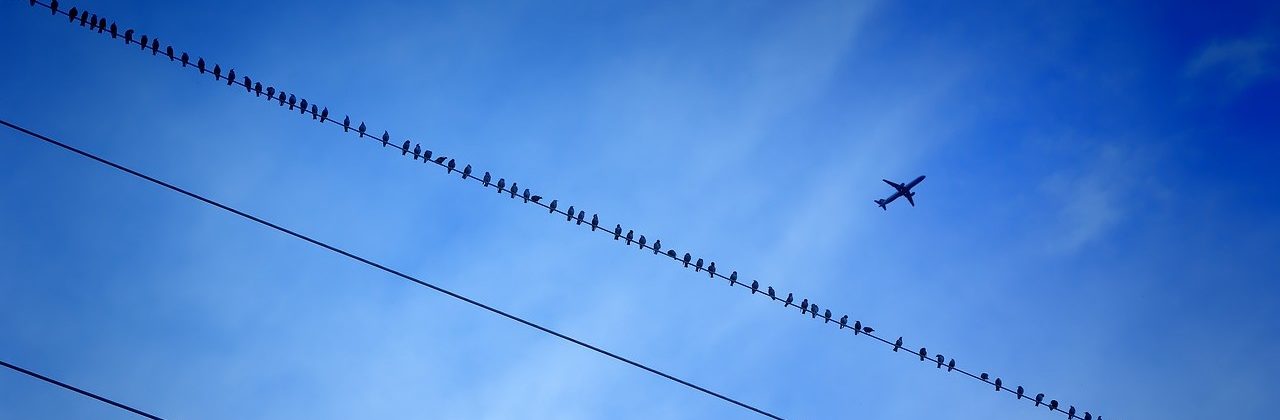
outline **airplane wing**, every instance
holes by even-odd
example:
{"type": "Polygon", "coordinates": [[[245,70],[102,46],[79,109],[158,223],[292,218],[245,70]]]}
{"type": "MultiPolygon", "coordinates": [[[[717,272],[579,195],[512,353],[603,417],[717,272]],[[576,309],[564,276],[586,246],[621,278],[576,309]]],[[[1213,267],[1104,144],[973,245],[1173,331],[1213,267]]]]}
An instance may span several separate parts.
{"type": "Polygon", "coordinates": [[[913,207],[915,206],[914,202],[913,197],[915,194],[914,194],[905,195],[905,196],[910,205],[913,207]]]}
{"type": "Polygon", "coordinates": [[[882,179],[882,181],[898,190],[900,190],[904,188],[903,184],[898,184],[893,182],[886,179],[882,179]]]}

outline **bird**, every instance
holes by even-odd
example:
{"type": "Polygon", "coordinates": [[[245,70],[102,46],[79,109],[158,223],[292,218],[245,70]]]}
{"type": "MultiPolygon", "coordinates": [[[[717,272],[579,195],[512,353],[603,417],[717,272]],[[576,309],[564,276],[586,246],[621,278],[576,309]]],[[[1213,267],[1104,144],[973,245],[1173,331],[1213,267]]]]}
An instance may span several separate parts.
{"type": "MultiPolygon", "coordinates": [[[[273,86],[268,86],[266,89],[267,94],[267,98],[269,101],[274,99],[276,90],[273,86]]],[[[255,84],[255,90],[256,88],[257,84],[256,86],[255,84]]]]}
{"type": "Polygon", "coordinates": [[[157,39],[153,39],[151,45],[151,51],[153,56],[157,55],[159,52],[159,48],[160,44],[157,39]]]}
{"type": "Polygon", "coordinates": [[[205,67],[205,63],[203,59],[204,58],[198,58],[197,63],[197,67],[199,74],[203,74],[206,72],[205,67]]]}
{"type": "Polygon", "coordinates": [[[704,262],[702,258],[698,258],[695,264],[695,272],[699,272],[702,270],[704,262]]]}
{"type": "Polygon", "coordinates": [[[118,29],[117,24],[113,22],[110,27],[110,32],[112,39],[116,39],[118,35],[117,34],[118,29]]]}
{"type": "Polygon", "coordinates": [[[874,332],[875,331],[872,327],[866,326],[868,327],[863,327],[862,332],[865,334],[870,334],[874,332]]]}
{"type": "Polygon", "coordinates": [[[522,195],[523,201],[524,203],[528,203],[532,198],[530,189],[526,188],[523,191],[522,195]]]}
{"type": "Polygon", "coordinates": [[[427,149],[423,149],[423,162],[426,163],[431,163],[432,161],[432,156],[433,154],[431,150],[427,149]]]}
{"type": "Polygon", "coordinates": [[[810,305],[810,310],[811,318],[817,319],[816,318],[818,314],[819,306],[814,303],[810,305]]]}
{"type": "Polygon", "coordinates": [[[773,287],[769,286],[768,288],[767,286],[767,294],[771,299],[772,300],[777,300],[776,293],[773,287]]]}
{"type": "Polygon", "coordinates": [[[793,294],[789,292],[784,302],[784,307],[789,306],[792,304],[793,300],[793,294]]]}
{"type": "Polygon", "coordinates": [[[801,299],[803,300],[799,306],[800,309],[802,314],[806,313],[808,309],[808,301],[806,297],[805,299],[801,299]]]}
{"type": "Polygon", "coordinates": [[[215,64],[213,68],[212,72],[215,78],[215,80],[221,80],[221,70],[219,65],[215,64]]]}
{"type": "Polygon", "coordinates": [[[751,286],[751,293],[754,294],[758,291],[759,284],[757,280],[753,280],[751,286]]]}
{"type": "Polygon", "coordinates": [[[708,274],[709,272],[709,277],[714,278],[716,274],[716,271],[715,262],[711,262],[709,266],[707,268],[708,274]]]}
{"type": "MultiPolygon", "coordinates": [[[[446,158],[445,156],[438,156],[431,162],[433,162],[438,165],[444,165],[446,158]]],[[[515,184],[513,183],[512,187],[514,188],[515,184]]]]}
{"type": "Polygon", "coordinates": [[[1092,416],[1090,412],[1086,411],[1084,414],[1083,420],[1092,420],[1092,416]]]}
{"type": "Polygon", "coordinates": [[[953,371],[955,368],[956,363],[954,358],[951,358],[947,364],[948,368],[948,372],[953,371]]]}
{"type": "Polygon", "coordinates": [[[652,248],[653,249],[653,253],[656,255],[660,252],[661,248],[661,241],[656,239],[652,248]]]}
{"type": "Polygon", "coordinates": [[[614,233],[614,240],[618,240],[621,234],[621,229],[620,224],[619,224],[615,226],[614,233]]]}
{"type": "Polygon", "coordinates": [[[328,120],[329,111],[328,111],[327,107],[323,107],[325,108],[322,108],[320,114],[320,118],[319,118],[321,122],[324,122],[328,120]]]}
{"type": "Polygon", "coordinates": [[[628,231],[624,238],[625,240],[626,245],[630,246],[633,241],[634,235],[634,231],[632,230],[628,230],[628,231]]]}
{"type": "Polygon", "coordinates": [[[935,359],[937,364],[936,368],[941,369],[942,365],[943,367],[944,361],[945,359],[943,355],[939,354],[937,354],[935,359]]]}
{"type": "Polygon", "coordinates": [[[57,0],[52,0],[49,5],[49,6],[51,10],[51,14],[55,15],[57,14],[58,6],[59,4],[57,0]]]}
{"type": "Polygon", "coordinates": [[[1002,379],[997,377],[994,382],[995,388],[996,391],[1000,391],[1002,388],[1002,379]]]}
{"type": "MultiPolygon", "coordinates": [[[[287,98],[286,97],[286,92],[282,89],[278,91],[279,94],[277,98],[279,107],[280,106],[284,106],[287,98]]],[[[292,103],[290,104],[291,108],[289,109],[292,109],[292,103]]],[[[292,95],[289,96],[292,97],[292,95]]]]}
{"type": "Polygon", "coordinates": [[[486,188],[489,186],[491,179],[491,174],[487,171],[486,171],[483,176],[481,180],[484,187],[486,188]]]}
{"type": "Polygon", "coordinates": [[[737,272],[736,271],[732,271],[729,277],[729,282],[730,286],[732,286],[736,283],[738,276],[737,272]]]}
{"type": "Polygon", "coordinates": [[[685,253],[684,257],[683,258],[683,267],[688,269],[691,258],[691,256],[689,253],[685,253]]]}
{"type": "Polygon", "coordinates": [[[174,51],[172,46],[167,46],[166,49],[166,54],[170,60],[171,61],[175,60],[174,55],[174,51]]]}
{"type": "Polygon", "coordinates": [[[532,195],[529,199],[529,201],[531,201],[538,204],[543,197],[539,195],[532,195]]]}
{"type": "MultiPolygon", "coordinates": [[[[77,8],[73,6],[69,11],[68,13],[69,19],[70,22],[74,22],[74,21],[78,16],[78,12],[77,8]]],[[[31,0],[30,5],[34,7],[35,3],[34,0],[31,0]]]]}
{"type": "Polygon", "coordinates": [[[183,67],[187,66],[189,62],[189,55],[185,52],[183,52],[180,57],[180,61],[183,67]]]}
{"type": "Polygon", "coordinates": [[[860,320],[855,320],[854,326],[853,328],[855,336],[859,334],[862,328],[862,323],[861,325],[860,320]]]}
{"type": "Polygon", "coordinates": [[[99,19],[99,24],[97,28],[97,32],[100,34],[104,32],[107,28],[106,23],[107,25],[107,20],[104,16],[104,18],[99,19]]]}
{"type": "Polygon", "coordinates": [[[1058,409],[1059,404],[1057,400],[1050,400],[1049,405],[1049,409],[1050,411],[1054,411],[1058,409]]]}
{"type": "Polygon", "coordinates": [[[828,309],[824,311],[824,324],[830,322],[832,315],[831,311],[828,309]]]}
{"type": "Polygon", "coordinates": [[[367,128],[364,122],[361,122],[361,123],[357,129],[360,138],[364,138],[365,134],[367,128]]]}
{"type": "Polygon", "coordinates": [[[571,221],[573,220],[574,212],[574,206],[571,205],[567,211],[566,212],[567,217],[566,219],[567,221],[571,221]]]}
{"type": "Polygon", "coordinates": [[[89,28],[91,31],[96,29],[98,24],[98,19],[96,14],[92,14],[89,18],[89,28]]]}
{"type": "Polygon", "coordinates": [[[344,116],[344,119],[342,123],[344,132],[349,132],[350,126],[350,120],[349,116],[344,116]]]}
{"type": "MultiPolygon", "coordinates": [[[[558,204],[558,200],[553,200],[549,205],[549,213],[553,213],[556,211],[558,204]]],[[[643,239],[643,234],[642,237],[643,239]]]]}
{"type": "Polygon", "coordinates": [[[139,44],[142,51],[146,52],[145,51],[148,47],[149,41],[149,37],[145,34],[140,37],[140,39],[139,44]]]}
{"type": "Polygon", "coordinates": [[[512,182],[511,187],[509,190],[510,195],[511,196],[509,197],[514,199],[518,191],[518,183],[514,182],[512,182]]]}
{"type": "Polygon", "coordinates": [[[900,349],[903,343],[903,338],[899,337],[894,344],[894,346],[893,351],[896,352],[900,349]]]}
{"type": "Polygon", "coordinates": [[[984,372],[980,374],[980,379],[985,382],[988,382],[989,380],[989,374],[985,372],[984,372]]]}
{"type": "Polygon", "coordinates": [[[925,347],[923,347],[919,350],[918,354],[920,358],[920,361],[924,361],[927,355],[927,351],[925,347]]]}
{"type": "Polygon", "coordinates": [[[1021,386],[1017,386],[1015,394],[1019,400],[1023,397],[1025,389],[1021,386]]]}
{"type": "Polygon", "coordinates": [[[234,69],[230,69],[227,76],[226,80],[226,84],[229,86],[233,85],[235,82],[235,71],[234,69]]]}
{"type": "Polygon", "coordinates": [[[593,214],[593,216],[591,220],[591,231],[594,231],[593,232],[597,229],[599,220],[598,218],[598,214],[593,214]]]}
{"type": "Polygon", "coordinates": [[[1034,397],[1035,405],[1037,407],[1042,404],[1043,398],[1046,396],[1042,393],[1038,393],[1040,394],[1037,394],[1035,398],[1034,397]]]}
{"type": "MultiPolygon", "coordinates": [[[[124,36],[126,44],[126,45],[134,43],[133,42],[133,36],[135,31],[133,29],[129,29],[125,31],[124,36]]],[[[74,12],[70,15],[73,19],[74,17],[74,12]]]]}
{"type": "Polygon", "coordinates": [[[638,245],[642,250],[646,247],[647,239],[642,233],[637,241],[638,245]]]}
{"type": "Polygon", "coordinates": [[[505,183],[505,179],[503,178],[499,178],[498,182],[496,183],[496,187],[499,194],[502,194],[504,191],[505,183]]]}
{"type": "MultiPolygon", "coordinates": [[[[288,96],[288,102],[289,110],[293,110],[296,103],[296,97],[293,93],[288,96]]],[[[386,140],[388,140],[389,139],[384,139],[384,147],[386,147],[386,140]]],[[[385,130],[384,133],[385,135],[385,130]]]]}
{"type": "Polygon", "coordinates": [[[579,211],[576,218],[576,225],[581,225],[584,221],[584,219],[585,211],[579,210],[579,211]]]}
{"type": "Polygon", "coordinates": [[[451,173],[456,167],[456,161],[453,159],[449,159],[446,167],[447,173],[447,174],[451,174],[451,173]]]}
{"type": "Polygon", "coordinates": [[[307,112],[308,106],[308,101],[304,98],[299,101],[299,106],[300,114],[304,114],[307,112]]]}
{"type": "Polygon", "coordinates": [[[467,164],[464,168],[462,172],[462,179],[466,179],[471,176],[471,174],[473,171],[471,165],[467,164]]]}
{"type": "MultiPolygon", "coordinates": [[[[384,132],[382,136],[381,137],[381,142],[383,146],[384,147],[385,147],[389,144],[390,137],[388,132],[384,130],[384,132]]],[[[289,109],[292,109],[292,105],[294,96],[291,93],[290,98],[290,104],[291,108],[289,109]]]]}
{"type": "Polygon", "coordinates": [[[412,151],[415,160],[419,159],[419,158],[421,154],[421,146],[416,144],[414,146],[413,153],[412,151]]]}
{"type": "Polygon", "coordinates": [[[669,258],[676,259],[677,257],[677,255],[675,251],[673,250],[668,250],[666,253],[666,254],[669,258]]]}
{"type": "Polygon", "coordinates": [[[1073,406],[1069,406],[1068,411],[1068,419],[1074,419],[1076,411],[1075,407],[1073,406]]]}
{"type": "Polygon", "coordinates": [[[845,315],[840,318],[839,323],[839,329],[845,329],[847,325],[848,317],[849,316],[845,315]]]}
{"type": "MultiPolygon", "coordinates": [[[[253,92],[255,93],[255,97],[260,97],[263,91],[263,85],[259,82],[255,82],[253,85],[253,92]]],[[[268,87],[271,93],[274,93],[274,88],[268,87]]],[[[249,80],[247,76],[244,77],[247,82],[249,80]]],[[[271,99],[270,93],[267,99],[271,99]]]]}
{"type": "Polygon", "coordinates": [[[87,22],[90,15],[88,11],[87,10],[85,11],[81,11],[81,13],[79,19],[79,23],[82,27],[86,26],[86,22],[87,22]]]}
{"type": "MultiPolygon", "coordinates": [[[[405,140],[401,148],[402,150],[402,156],[406,155],[410,151],[409,146],[411,142],[409,141],[411,140],[405,140]]],[[[415,159],[416,157],[416,152],[415,154],[415,159]]]]}

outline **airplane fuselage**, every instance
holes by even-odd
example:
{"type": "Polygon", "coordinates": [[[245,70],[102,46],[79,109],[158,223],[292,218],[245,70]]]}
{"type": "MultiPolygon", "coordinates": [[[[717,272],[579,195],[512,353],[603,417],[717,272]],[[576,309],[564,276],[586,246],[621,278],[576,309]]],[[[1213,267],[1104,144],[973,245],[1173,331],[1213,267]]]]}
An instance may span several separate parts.
{"type": "Polygon", "coordinates": [[[874,200],[882,209],[887,210],[887,205],[900,197],[905,197],[914,208],[914,198],[915,193],[910,191],[914,187],[924,180],[926,176],[922,175],[905,184],[895,183],[886,179],[881,180],[894,188],[895,192],[885,199],[874,200]]]}

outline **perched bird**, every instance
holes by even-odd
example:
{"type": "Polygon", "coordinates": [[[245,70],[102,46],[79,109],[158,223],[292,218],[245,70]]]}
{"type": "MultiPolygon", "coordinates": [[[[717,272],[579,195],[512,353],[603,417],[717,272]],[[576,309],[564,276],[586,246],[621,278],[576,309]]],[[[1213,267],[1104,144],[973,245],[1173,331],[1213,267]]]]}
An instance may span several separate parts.
{"type": "Polygon", "coordinates": [[[789,293],[784,301],[784,307],[790,306],[792,304],[793,300],[793,293],[789,293]]]}
{"type": "Polygon", "coordinates": [[[97,30],[99,34],[103,33],[107,28],[107,20],[104,16],[104,18],[99,19],[99,24],[97,30]]]}
{"type": "Polygon", "coordinates": [[[1075,407],[1073,406],[1069,406],[1068,411],[1068,419],[1074,419],[1076,411],[1075,407]]]}
{"type": "Polygon", "coordinates": [[[630,245],[633,241],[634,235],[634,231],[632,230],[628,230],[628,231],[624,238],[625,240],[626,245],[630,245]]]}
{"type": "Polygon", "coordinates": [[[212,70],[212,73],[217,81],[221,81],[221,70],[219,65],[215,64],[212,70]]]}
{"type": "MultiPolygon", "coordinates": [[[[133,29],[129,29],[125,31],[124,36],[126,44],[126,45],[134,43],[133,42],[133,36],[135,31],[133,29]]],[[[73,12],[70,16],[74,19],[74,14],[73,12]]]]}
{"type": "Polygon", "coordinates": [[[955,369],[956,363],[954,358],[953,358],[949,360],[947,364],[948,368],[948,372],[952,371],[955,369]]]}
{"type": "MultiPolygon", "coordinates": [[[[267,97],[268,100],[274,100],[275,94],[275,88],[271,86],[267,86],[269,87],[266,87],[267,97]]],[[[255,90],[257,90],[257,86],[261,86],[262,85],[258,82],[255,86],[255,90]]]]}
{"type": "Polygon", "coordinates": [[[1002,388],[1002,382],[1001,378],[996,377],[994,382],[995,388],[996,391],[1000,391],[1002,388]]]}
{"type": "Polygon", "coordinates": [[[471,176],[472,171],[473,172],[472,168],[469,164],[464,167],[464,168],[462,172],[462,179],[466,179],[471,176]]]}
{"type": "Polygon", "coordinates": [[[234,84],[236,80],[236,76],[235,71],[234,69],[230,69],[227,76],[225,80],[227,85],[230,86],[234,84]]]}
{"type": "MultiPolygon", "coordinates": [[[[77,8],[73,6],[69,11],[68,14],[69,18],[69,22],[74,22],[74,21],[78,16],[78,12],[77,8]]],[[[34,0],[31,0],[30,5],[34,7],[35,3],[34,0]]]]}
{"type": "Polygon", "coordinates": [[[935,361],[936,359],[937,364],[936,368],[941,369],[942,365],[943,367],[944,361],[945,359],[943,355],[939,354],[937,355],[935,361]]]}
{"type": "Polygon", "coordinates": [[[350,120],[349,116],[344,116],[344,119],[342,123],[343,125],[344,132],[348,132],[350,128],[350,120]]]}
{"type": "Polygon", "coordinates": [[[677,255],[675,251],[673,250],[668,250],[666,253],[666,254],[669,258],[676,259],[677,257],[677,255]]]}
{"type": "Polygon", "coordinates": [[[112,39],[116,39],[118,37],[117,32],[118,28],[116,24],[116,23],[113,22],[110,27],[109,31],[112,38],[112,39]]]}
{"type": "Polygon", "coordinates": [[[599,221],[598,216],[597,214],[593,214],[593,216],[591,220],[591,231],[595,231],[598,227],[598,223],[599,221]]]}
{"type": "Polygon", "coordinates": [[[776,293],[773,287],[769,286],[766,293],[771,299],[772,300],[777,300],[776,293]]]}
{"type": "Polygon", "coordinates": [[[529,199],[529,201],[531,201],[538,204],[543,197],[539,195],[532,195],[529,199]]]}
{"type": "Polygon", "coordinates": [[[1083,420],[1093,420],[1090,412],[1086,411],[1084,414],[1083,420]]]}
{"type": "Polygon", "coordinates": [[[402,156],[408,154],[410,150],[409,146],[411,142],[409,141],[411,140],[405,140],[401,148],[402,150],[402,156]]]}
{"type": "Polygon", "coordinates": [[[153,56],[157,55],[159,52],[159,48],[160,44],[157,39],[153,39],[151,45],[151,51],[153,56]]]}
{"type": "Polygon", "coordinates": [[[823,315],[824,317],[824,324],[830,322],[831,320],[832,315],[831,311],[828,309],[826,310],[825,310],[823,315]]]}
{"type": "Polygon", "coordinates": [[[453,159],[449,159],[447,164],[446,166],[447,174],[451,174],[454,169],[455,171],[456,165],[456,161],[453,159]]]}
{"type": "Polygon", "coordinates": [[[691,260],[691,256],[689,253],[685,253],[683,259],[683,266],[684,268],[688,268],[691,260]]]}
{"type": "Polygon", "coordinates": [[[893,351],[896,352],[901,348],[903,343],[903,340],[900,336],[896,341],[894,345],[893,351]]]}
{"type": "Polygon", "coordinates": [[[498,182],[496,183],[496,187],[499,194],[502,194],[504,191],[505,183],[505,179],[503,178],[499,178],[498,182]]]}
{"type": "Polygon", "coordinates": [[[923,347],[919,350],[918,354],[920,358],[920,361],[924,361],[927,355],[927,351],[925,347],[923,347]]]}
{"type": "Polygon", "coordinates": [[[364,138],[367,128],[364,122],[361,122],[361,123],[357,129],[360,138],[364,138]]]}
{"type": "Polygon", "coordinates": [[[984,372],[980,374],[980,379],[985,382],[988,382],[989,380],[989,375],[985,372],[984,372]]]}
{"type": "Polygon", "coordinates": [[[518,183],[514,182],[512,182],[511,187],[509,190],[510,195],[511,196],[509,197],[514,199],[518,191],[518,183]]]}
{"type": "Polygon", "coordinates": [[[714,278],[716,273],[716,269],[715,262],[711,262],[707,269],[708,273],[709,273],[709,277],[714,278]]]}
{"type": "MultiPolygon", "coordinates": [[[[433,162],[438,165],[444,165],[446,158],[445,156],[438,156],[431,162],[433,162]]],[[[514,188],[514,183],[513,186],[514,188]]]]}
{"type": "Polygon", "coordinates": [[[139,43],[141,50],[145,51],[148,47],[149,43],[149,37],[145,34],[140,37],[140,39],[139,43]]]}
{"type": "Polygon", "coordinates": [[[702,258],[698,258],[696,261],[695,266],[695,272],[699,272],[702,270],[704,262],[702,258]]]}
{"type": "Polygon", "coordinates": [[[203,59],[204,58],[198,58],[197,63],[197,67],[199,74],[203,74],[206,72],[205,67],[205,63],[203,59]]]}
{"type": "Polygon", "coordinates": [[[413,153],[412,151],[415,160],[419,159],[421,154],[421,146],[416,144],[414,146],[413,153]]]}
{"type": "Polygon", "coordinates": [[[1018,386],[1015,393],[1018,399],[1020,400],[1024,395],[1024,389],[1022,386],[1018,386]]]}
{"type": "Polygon", "coordinates": [[[189,55],[185,52],[183,52],[180,57],[180,61],[183,67],[186,67],[189,63],[189,55]]]}
{"type": "Polygon", "coordinates": [[[637,241],[638,245],[643,250],[646,246],[647,241],[646,237],[642,234],[637,241]]]}
{"type": "Polygon", "coordinates": [[[729,285],[732,286],[736,283],[738,276],[738,275],[736,271],[732,271],[729,277],[729,285]]]}
{"type": "Polygon", "coordinates": [[[801,299],[803,300],[799,306],[800,309],[802,314],[806,313],[808,309],[808,301],[806,297],[805,299],[801,299]]]}
{"type": "Polygon", "coordinates": [[[49,6],[51,10],[51,14],[56,15],[57,13],[59,4],[57,0],[52,0],[49,4],[49,6]]]}
{"type": "Polygon", "coordinates": [[[89,18],[89,28],[91,31],[96,29],[98,24],[98,18],[96,14],[92,14],[89,18]]]}
{"type": "Polygon", "coordinates": [[[653,249],[653,253],[656,255],[660,252],[661,248],[661,242],[660,240],[656,240],[652,248],[653,249]]]}
{"type": "Polygon", "coordinates": [[[862,325],[859,320],[855,320],[855,323],[853,328],[855,335],[859,334],[862,328],[862,325]]]}
{"type": "Polygon", "coordinates": [[[580,225],[584,223],[584,219],[585,211],[580,210],[577,215],[576,220],[576,225],[580,225]]]}
{"type": "Polygon", "coordinates": [[[847,325],[848,317],[849,316],[845,315],[840,318],[839,323],[839,327],[840,329],[844,329],[847,325]]]}
{"type": "MultiPolygon", "coordinates": [[[[288,102],[289,110],[293,110],[297,102],[297,98],[294,94],[290,94],[288,97],[288,102]]],[[[384,147],[386,147],[388,139],[384,139],[384,147]]],[[[385,135],[385,130],[384,133],[385,135]]]]}
{"type": "Polygon", "coordinates": [[[870,334],[874,332],[875,330],[871,327],[868,326],[863,328],[862,331],[865,334],[870,334]]]}
{"type": "Polygon", "coordinates": [[[167,46],[166,49],[166,54],[170,61],[174,61],[175,57],[174,56],[174,51],[172,46],[167,46]]]}
{"type": "Polygon", "coordinates": [[[328,111],[327,107],[325,107],[321,109],[320,114],[320,118],[319,118],[321,122],[324,122],[328,120],[329,111],[328,111]]]}
{"type": "Polygon", "coordinates": [[[1040,406],[1045,396],[1043,393],[1038,393],[1040,394],[1037,394],[1034,400],[1035,400],[1035,406],[1040,406]]]}
{"type": "Polygon", "coordinates": [[[571,205],[567,211],[566,212],[566,221],[571,221],[573,220],[574,212],[574,206],[571,205]]]}
{"type": "MultiPolygon", "coordinates": [[[[263,85],[259,82],[255,82],[253,86],[253,90],[255,94],[255,97],[260,97],[263,91],[263,85]]],[[[273,95],[274,91],[274,87],[268,87],[269,91],[268,97],[269,101],[273,95]]],[[[248,78],[246,75],[246,81],[248,78]]]]}
{"type": "Polygon", "coordinates": [[[818,314],[819,306],[814,303],[810,305],[810,310],[811,318],[817,319],[816,318],[818,314]]]}
{"type": "Polygon", "coordinates": [[[302,98],[299,102],[299,106],[300,114],[304,114],[307,112],[308,108],[308,101],[304,98],[302,98]]]}
{"type": "Polygon", "coordinates": [[[487,171],[486,171],[481,180],[484,187],[486,188],[489,186],[491,179],[491,174],[487,171]]]}
{"type": "Polygon", "coordinates": [[[81,11],[81,13],[79,17],[79,25],[83,27],[87,25],[86,24],[90,15],[88,11],[87,10],[85,11],[81,11]]]}
{"type": "Polygon", "coordinates": [[[529,189],[525,188],[523,191],[522,196],[524,204],[529,202],[531,198],[531,194],[529,189]]]}
{"type": "Polygon", "coordinates": [[[1058,409],[1059,404],[1057,400],[1050,400],[1049,405],[1049,410],[1053,411],[1058,409]]]}
{"type": "Polygon", "coordinates": [[[751,293],[754,294],[758,291],[758,287],[759,287],[758,281],[754,280],[753,279],[751,286],[751,293]]]}

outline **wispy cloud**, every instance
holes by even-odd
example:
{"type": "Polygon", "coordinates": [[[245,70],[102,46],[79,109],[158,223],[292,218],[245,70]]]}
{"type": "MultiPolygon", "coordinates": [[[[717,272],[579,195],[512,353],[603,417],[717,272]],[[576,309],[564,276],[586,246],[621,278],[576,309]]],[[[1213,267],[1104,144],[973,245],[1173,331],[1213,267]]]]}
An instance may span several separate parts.
{"type": "Polygon", "coordinates": [[[1226,94],[1235,94],[1246,89],[1255,83],[1275,74],[1276,69],[1272,61],[1275,45],[1270,39],[1256,37],[1213,42],[1201,49],[1186,65],[1183,72],[1187,78],[1213,81],[1215,85],[1224,89],[1226,94]]]}

